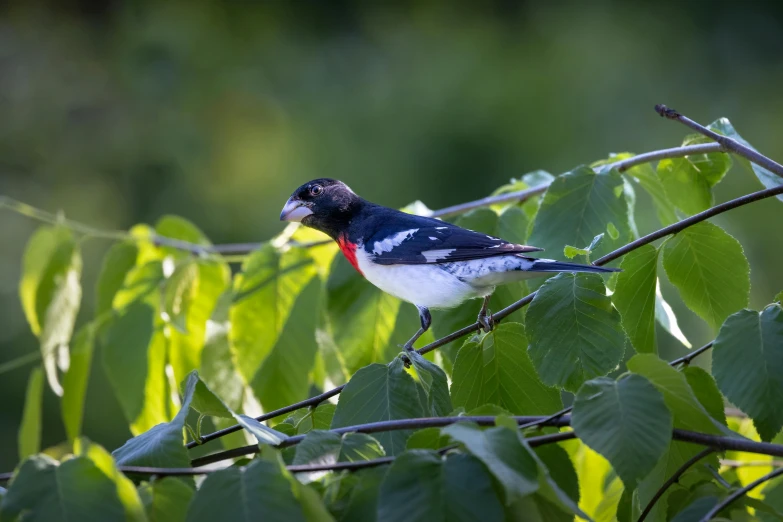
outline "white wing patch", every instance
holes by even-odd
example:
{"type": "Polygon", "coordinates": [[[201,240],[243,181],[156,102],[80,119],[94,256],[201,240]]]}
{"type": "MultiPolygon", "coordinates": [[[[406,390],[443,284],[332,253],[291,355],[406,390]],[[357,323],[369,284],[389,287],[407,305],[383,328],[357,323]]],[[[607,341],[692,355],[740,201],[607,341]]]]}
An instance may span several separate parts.
{"type": "Polygon", "coordinates": [[[401,244],[401,243],[415,234],[419,229],[417,228],[403,231],[388,237],[382,241],[378,241],[374,243],[373,254],[380,255],[385,252],[389,252],[393,250],[393,248],[401,244]]]}
{"type": "Polygon", "coordinates": [[[423,251],[421,253],[425,258],[428,263],[433,263],[440,259],[445,259],[453,252],[457,249],[436,249],[423,251]]]}

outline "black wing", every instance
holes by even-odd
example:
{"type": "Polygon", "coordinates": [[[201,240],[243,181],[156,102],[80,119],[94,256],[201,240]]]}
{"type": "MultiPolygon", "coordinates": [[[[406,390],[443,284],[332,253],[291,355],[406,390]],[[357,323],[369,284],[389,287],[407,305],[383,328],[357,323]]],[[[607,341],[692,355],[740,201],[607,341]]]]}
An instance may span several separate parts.
{"type": "Polygon", "coordinates": [[[436,264],[477,259],[501,255],[540,251],[540,248],[510,243],[502,239],[466,229],[447,223],[426,219],[421,219],[416,223],[411,223],[411,228],[394,230],[384,227],[373,235],[363,246],[374,263],[385,265],[398,264],[436,264]]]}

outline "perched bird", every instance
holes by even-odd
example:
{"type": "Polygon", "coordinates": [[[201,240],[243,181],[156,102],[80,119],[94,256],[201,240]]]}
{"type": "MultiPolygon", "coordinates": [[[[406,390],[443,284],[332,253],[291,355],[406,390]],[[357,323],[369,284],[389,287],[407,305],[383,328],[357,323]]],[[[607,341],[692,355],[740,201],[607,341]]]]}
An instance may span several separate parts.
{"type": "Polygon", "coordinates": [[[618,269],[532,258],[524,254],[543,249],[508,242],[502,239],[466,229],[434,218],[412,215],[364,200],[339,180],[323,178],[311,181],[299,187],[287,201],[280,215],[280,220],[297,222],[325,233],[335,240],[344,255],[357,271],[378,288],[417,307],[422,327],[403,347],[412,351],[414,342],[431,326],[430,309],[452,308],[468,299],[484,298],[476,321],[488,332],[493,326],[488,310],[489,299],[496,286],[556,272],[612,272],[618,269]]]}

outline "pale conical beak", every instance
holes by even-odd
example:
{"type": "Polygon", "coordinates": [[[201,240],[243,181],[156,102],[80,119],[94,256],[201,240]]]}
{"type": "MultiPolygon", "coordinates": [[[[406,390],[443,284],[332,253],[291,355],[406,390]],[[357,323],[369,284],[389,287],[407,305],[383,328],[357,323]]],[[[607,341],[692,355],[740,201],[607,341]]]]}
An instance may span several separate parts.
{"type": "Polygon", "coordinates": [[[280,221],[299,222],[305,217],[314,213],[301,201],[295,200],[292,196],[286,203],[282,210],[280,217],[280,221]]]}

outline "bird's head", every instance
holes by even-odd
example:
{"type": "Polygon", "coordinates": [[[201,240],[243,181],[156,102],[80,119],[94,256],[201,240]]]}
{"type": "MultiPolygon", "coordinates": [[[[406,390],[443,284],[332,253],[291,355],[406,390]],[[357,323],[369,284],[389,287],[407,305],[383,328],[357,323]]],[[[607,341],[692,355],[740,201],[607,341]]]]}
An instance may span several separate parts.
{"type": "Polygon", "coordinates": [[[349,187],[339,180],[323,178],[308,182],[296,189],[283,207],[280,217],[280,221],[300,222],[306,226],[322,231],[334,237],[341,227],[347,225],[362,201],[349,187]]]}

